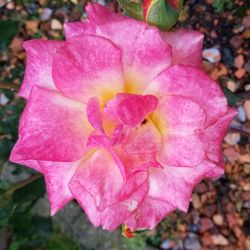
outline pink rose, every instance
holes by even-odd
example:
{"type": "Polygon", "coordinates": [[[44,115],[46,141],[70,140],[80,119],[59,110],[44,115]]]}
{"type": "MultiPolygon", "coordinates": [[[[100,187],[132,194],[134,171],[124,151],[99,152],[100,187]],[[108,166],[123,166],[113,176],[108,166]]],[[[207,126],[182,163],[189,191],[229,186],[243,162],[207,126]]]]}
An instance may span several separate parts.
{"type": "Polygon", "coordinates": [[[181,30],[170,33],[162,33],[157,29],[146,24],[111,12],[97,4],[87,5],[88,21],[65,24],[66,41],[32,40],[24,43],[24,47],[28,54],[26,72],[19,95],[27,99],[27,104],[21,118],[19,129],[19,138],[10,157],[11,161],[26,165],[44,174],[52,215],[56,213],[71,200],[76,199],[94,225],[109,230],[113,230],[122,224],[133,230],[144,228],[152,229],[168,214],[177,208],[187,212],[193,187],[205,177],[218,177],[224,173],[221,144],[229,123],[237,112],[228,107],[220,87],[201,70],[201,52],[203,37],[200,33],[193,31],[181,30]]]}

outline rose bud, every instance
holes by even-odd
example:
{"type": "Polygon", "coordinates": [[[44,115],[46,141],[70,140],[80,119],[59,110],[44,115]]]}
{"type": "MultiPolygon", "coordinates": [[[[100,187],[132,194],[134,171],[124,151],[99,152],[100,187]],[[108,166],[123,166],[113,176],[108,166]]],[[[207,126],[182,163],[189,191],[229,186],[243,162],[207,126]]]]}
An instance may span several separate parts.
{"type": "Polygon", "coordinates": [[[139,20],[143,20],[150,24],[155,26],[163,30],[169,30],[174,26],[177,21],[183,5],[183,0],[145,0],[136,2],[134,1],[119,0],[119,4],[126,14],[134,18],[139,20]]]}

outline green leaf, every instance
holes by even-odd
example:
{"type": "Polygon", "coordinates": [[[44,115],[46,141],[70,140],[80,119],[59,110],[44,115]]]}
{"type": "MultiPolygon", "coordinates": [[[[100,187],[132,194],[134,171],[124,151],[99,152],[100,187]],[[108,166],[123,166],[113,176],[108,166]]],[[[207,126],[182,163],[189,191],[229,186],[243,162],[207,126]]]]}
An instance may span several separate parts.
{"type": "Polygon", "coordinates": [[[45,188],[44,179],[41,177],[37,179],[18,189],[13,193],[12,197],[12,201],[14,212],[21,213],[23,213],[30,209],[39,198],[43,196],[45,192],[45,188]]]}
{"type": "Polygon", "coordinates": [[[11,41],[17,33],[18,31],[18,26],[19,26],[17,21],[9,20],[3,20],[5,21],[0,21],[0,48],[5,48],[9,45],[11,41]]]}
{"type": "Polygon", "coordinates": [[[226,87],[222,87],[222,89],[225,95],[229,106],[235,106],[237,102],[241,100],[242,98],[242,97],[234,93],[227,88],[226,87]]]}

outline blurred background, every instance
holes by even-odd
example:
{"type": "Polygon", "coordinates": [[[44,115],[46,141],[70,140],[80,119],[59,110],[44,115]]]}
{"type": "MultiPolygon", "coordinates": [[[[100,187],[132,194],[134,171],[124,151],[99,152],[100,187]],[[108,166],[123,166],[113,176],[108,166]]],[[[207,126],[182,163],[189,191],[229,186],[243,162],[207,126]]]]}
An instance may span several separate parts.
{"type": "MultiPolygon", "coordinates": [[[[8,159],[12,147],[17,139],[18,120],[25,103],[17,94],[23,77],[26,55],[22,47],[23,41],[34,38],[64,39],[63,22],[81,20],[86,17],[83,6],[87,3],[83,0],[40,0],[36,1],[28,0],[0,0],[0,250],[40,250],[74,250],[78,249],[89,250],[151,250],[155,249],[194,250],[250,250],[250,147],[249,142],[250,126],[250,1],[232,0],[187,0],[178,23],[175,27],[183,27],[197,30],[205,35],[203,58],[204,69],[220,84],[227,97],[229,105],[237,107],[239,114],[234,120],[224,140],[223,147],[226,164],[226,174],[217,181],[204,181],[195,188],[189,210],[187,214],[176,212],[163,220],[155,230],[139,233],[134,239],[126,239],[121,234],[121,230],[111,233],[93,227],[77,204],[72,202],[51,219],[43,179],[30,169],[10,163],[8,159]]],[[[98,1],[113,10],[120,11],[116,2],[102,0],[98,1]]]]}

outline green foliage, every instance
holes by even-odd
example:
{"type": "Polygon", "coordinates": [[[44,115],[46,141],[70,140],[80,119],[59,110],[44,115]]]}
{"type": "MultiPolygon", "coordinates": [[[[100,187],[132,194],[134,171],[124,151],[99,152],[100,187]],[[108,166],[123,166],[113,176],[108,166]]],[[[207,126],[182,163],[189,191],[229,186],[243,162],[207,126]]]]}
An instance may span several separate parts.
{"type": "Polygon", "coordinates": [[[19,26],[17,21],[9,20],[2,20],[4,21],[0,21],[0,49],[6,48],[10,43],[11,41],[17,33],[18,31],[19,26]]]}
{"type": "Polygon", "coordinates": [[[239,95],[234,93],[227,88],[225,87],[222,88],[222,89],[227,99],[228,105],[231,106],[235,106],[237,102],[242,100],[243,98],[239,95]]]}
{"type": "Polygon", "coordinates": [[[79,248],[75,243],[63,235],[59,232],[55,231],[53,225],[51,217],[44,217],[29,213],[31,209],[36,203],[38,199],[44,196],[45,190],[44,180],[40,175],[36,175],[25,181],[15,185],[6,190],[0,188],[0,234],[2,229],[6,229],[10,230],[12,239],[11,244],[9,247],[10,250],[52,250],[78,250],[79,248]]]}
{"type": "Polygon", "coordinates": [[[217,12],[223,12],[227,10],[231,10],[233,6],[233,1],[231,0],[214,0],[212,5],[217,12]]]}

